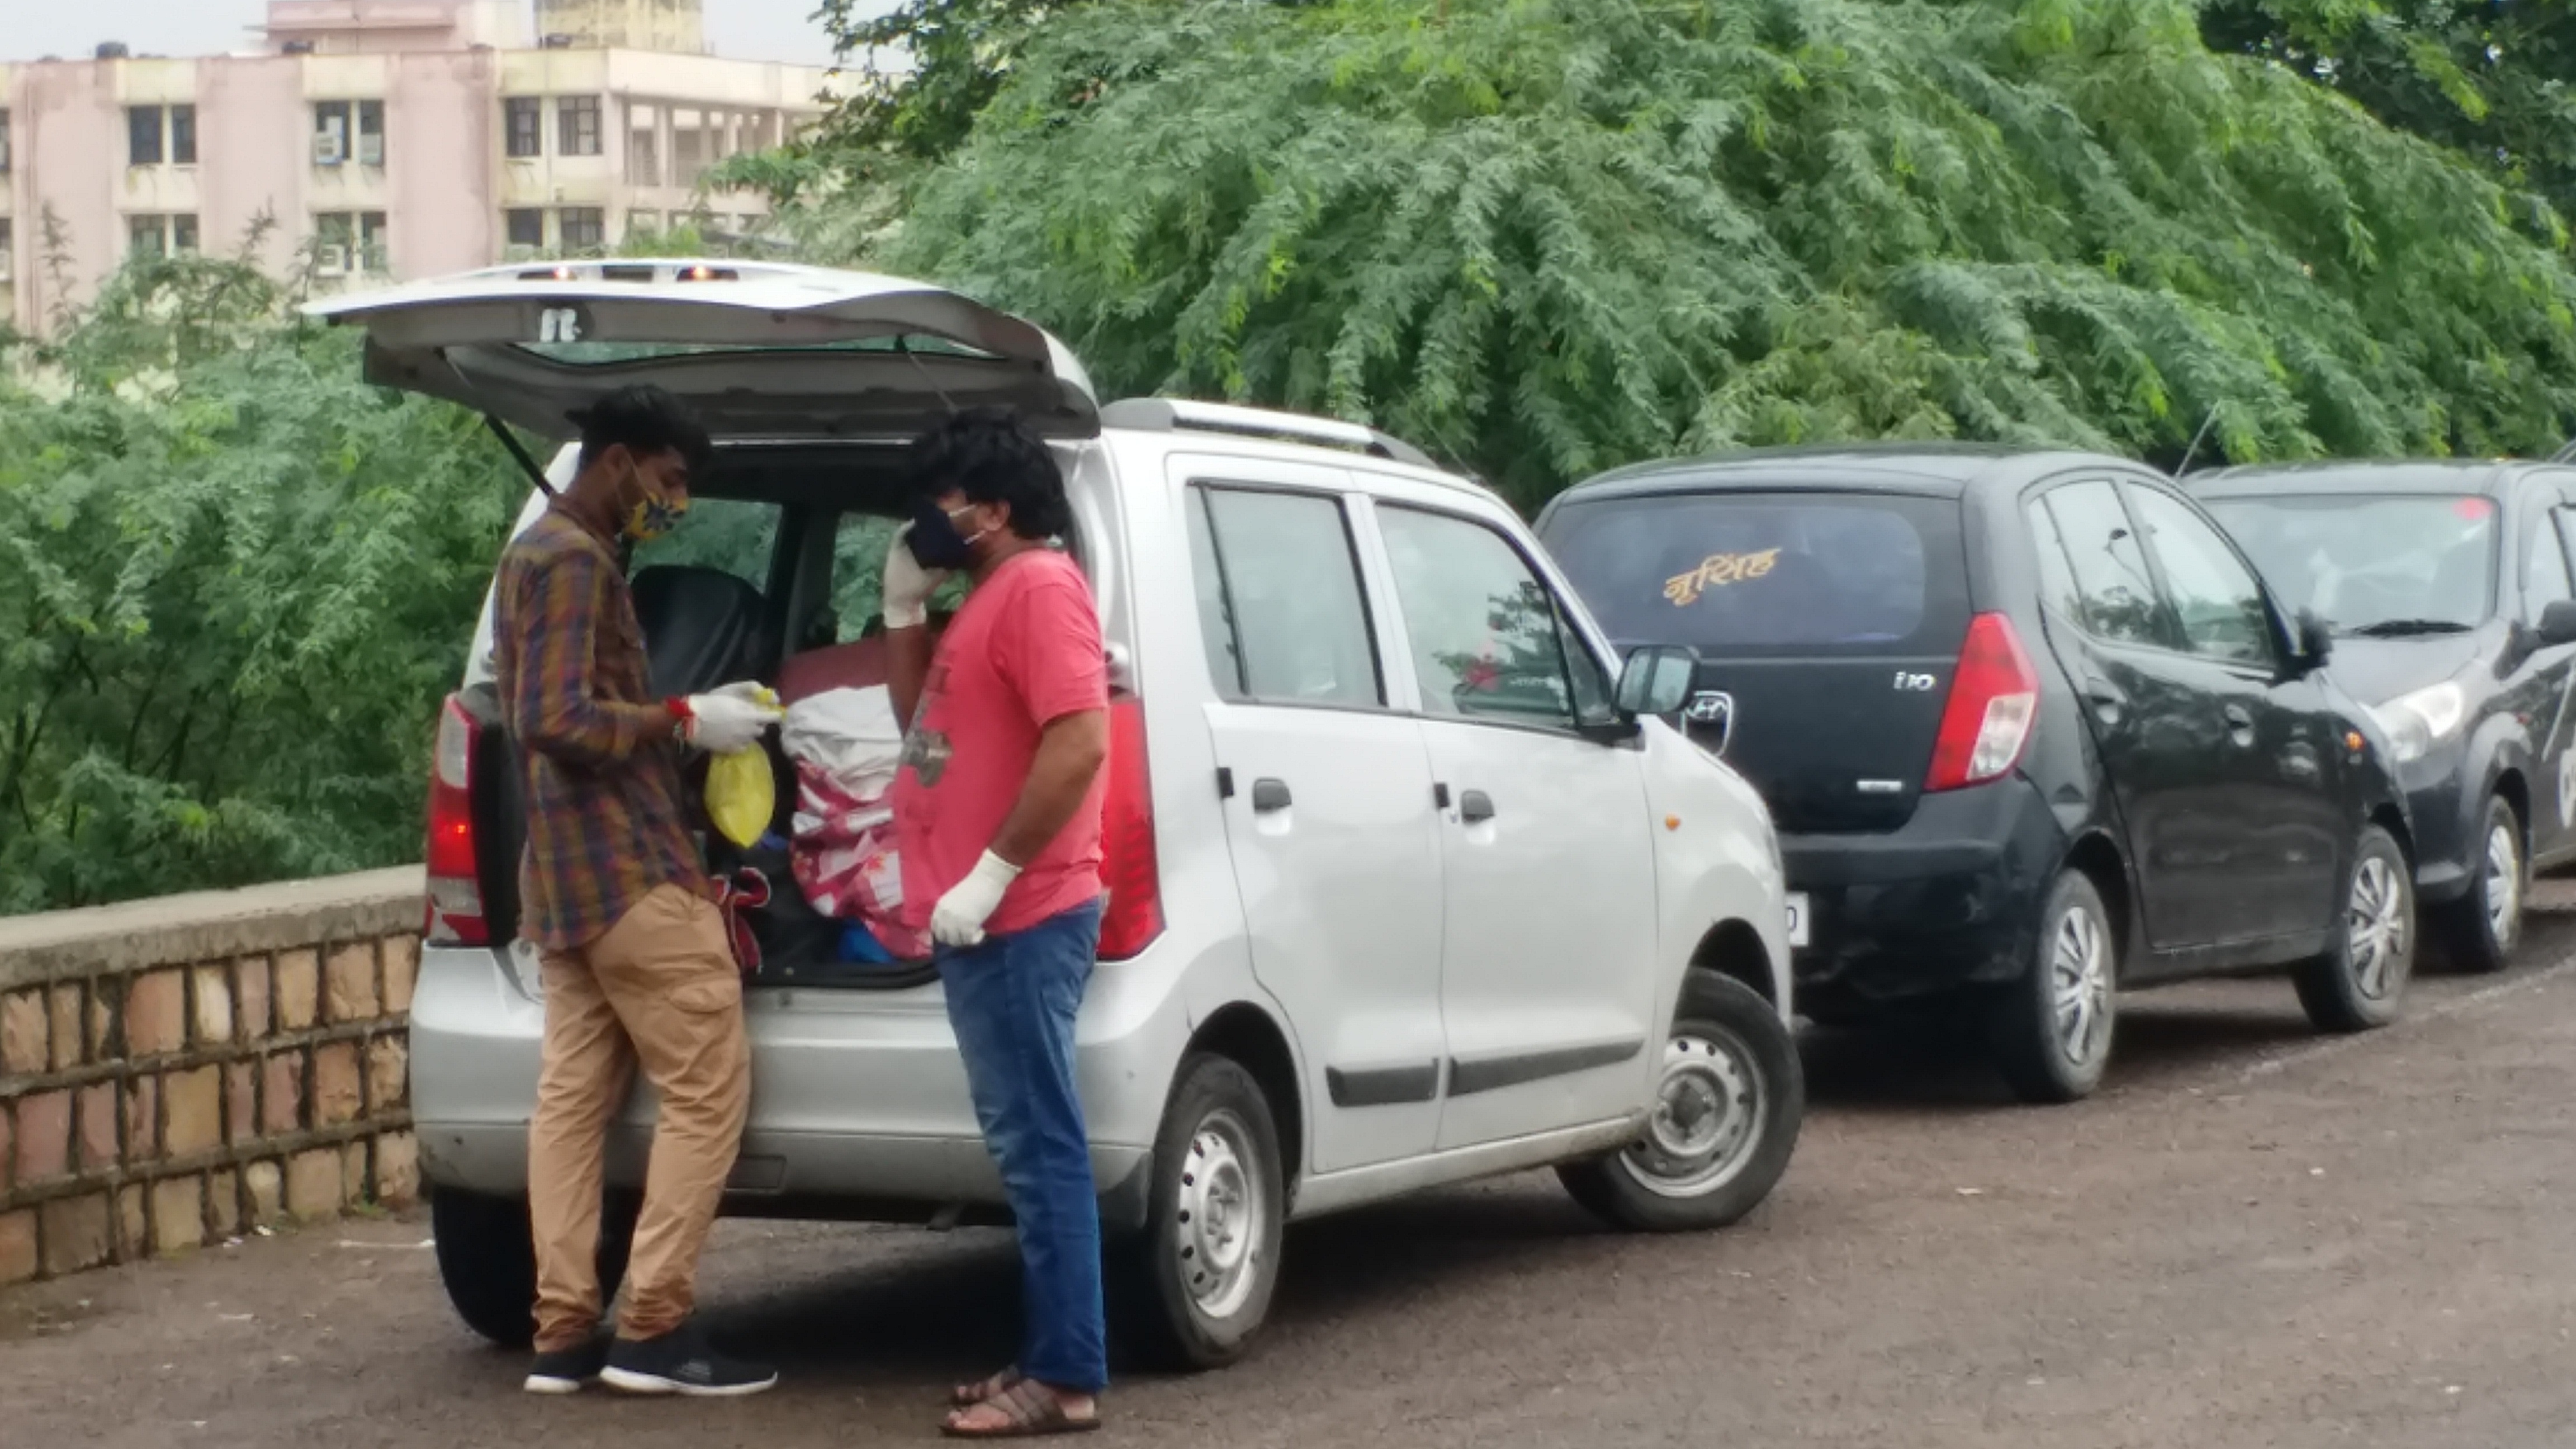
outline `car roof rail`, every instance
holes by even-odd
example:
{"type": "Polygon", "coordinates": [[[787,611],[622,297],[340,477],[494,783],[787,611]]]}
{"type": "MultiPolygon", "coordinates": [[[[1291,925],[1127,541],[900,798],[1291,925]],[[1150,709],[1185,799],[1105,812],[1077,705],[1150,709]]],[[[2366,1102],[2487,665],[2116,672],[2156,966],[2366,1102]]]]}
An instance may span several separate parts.
{"type": "Polygon", "coordinates": [[[1334,419],[1236,405],[1170,398],[1136,398],[1114,402],[1099,410],[1101,427],[1147,431],[1207,431],[1274,439],[1353,451],[1439,472],[1440,466],[1423,451],[1381,430],[1334,419]]]}

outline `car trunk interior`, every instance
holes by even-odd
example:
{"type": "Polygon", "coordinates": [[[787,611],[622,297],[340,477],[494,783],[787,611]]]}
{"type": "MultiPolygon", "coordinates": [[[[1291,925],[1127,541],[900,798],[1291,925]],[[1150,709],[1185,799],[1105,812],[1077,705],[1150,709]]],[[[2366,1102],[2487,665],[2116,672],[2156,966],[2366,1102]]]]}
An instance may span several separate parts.
{"type": "MultiPolygon", "coordinates": [[[[899,444],[728,445],[692,484],[692,515],[673,535],[637,550],[629,572],[656,697],[702,692],[745,678],[776,686],[789,704],[831,688],[884,684],[885,658],[873,584],[877,561],[912,502],[899,444]]],[[[798,887],[783,847],[740,849],[709,828],[701,831],[711,877],[752,865],[769,878],[772,904],[748,915],[764,959],[753,984],[894,988],[930,979],[927,963],[865,964],[840,960],[843,921],[815,913],[798,887]]],[[[497,693],[488,682],[467,692],[465,706],[483,724],[472,778],[481,888],[494,943],[507,943],[517,935],[518,867],[525,836],[518,745],[501,726],[497,693]]],[[[773,732],[766,745],[778,788],[769,835],[790,838],[797,796],[795,771],[773,732]]],[[[686,766],[683,791],[694,810],[703,788],[705,761],[686,766]]]]}

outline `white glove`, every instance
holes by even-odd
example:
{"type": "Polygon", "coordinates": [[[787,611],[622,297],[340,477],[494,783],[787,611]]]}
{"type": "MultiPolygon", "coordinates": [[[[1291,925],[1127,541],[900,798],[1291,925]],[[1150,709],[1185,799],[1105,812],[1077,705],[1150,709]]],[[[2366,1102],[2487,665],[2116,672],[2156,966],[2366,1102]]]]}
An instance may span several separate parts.
{"type": "Polygon", "coordinates": [[[881,610],[887,630],[923,626],[927,620],[927,605],[932,595],[949,576],[948,571],[925,570],[911,552],[908,542],[912,526],[908,523],[896,531],[882,570],[883,597],[881,610]]]}
{"type": "Polygon", "coordinates": [[[938,900],[931,917],[930,932],[935,943],[952,948],[974,947],[985,940],[984,926],[1022,870],[988,849],[971,872],[938,900]]]}
{"type": "Polygon", "coordinates": [[[715,755],[731,754],[756,746],[764,734],[784,718],[784,711],[772,693],[759,684],[746,682],[724,687],[716,692],[688,697],[682,704],[682,735],[689,744],[715,755]]]}

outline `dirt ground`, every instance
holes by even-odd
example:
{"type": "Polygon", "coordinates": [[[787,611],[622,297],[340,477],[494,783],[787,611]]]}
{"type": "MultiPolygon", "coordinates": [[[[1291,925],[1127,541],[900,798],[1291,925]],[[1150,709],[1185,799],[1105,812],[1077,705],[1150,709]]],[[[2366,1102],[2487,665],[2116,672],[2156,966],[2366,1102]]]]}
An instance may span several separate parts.
{"type": "MultiPolygon", "coordinates": [[[[1250,1362],[1216,1376],[1122,1381],[1106,1401],[1114,1442],[1144,1446],[1822,1444],[1920,1449],[1960,1446],[2384,1446],[2495,1449],[2576,1444],[2576,922],[2576,889],[2553,885],[2518,969],[2498,978],[2422,978],[2401,1025],[2361,1039],[2313,1036],[2284,982],[2232,983],[2130,997],[2107,1091],[2071,1109],[2016,1108],[1973,1059],[1938,1043],[1819,1037],[1807,1046],[1815,1110],[1788,1180],[1755,1218],[1725,1234],[1649,1240],[1603,1232],[1541,1174],[1456,1190],[1295,1230],[1274,1325],[1250,1362]]],[[[997,1366],[1011,1349],[1014,1272],[1003,1234],[727,1223],[706,1272],[708,1314],[718,1333],[787,1373],[777,1393],[736,1403],[530,1398],[515,1391],[523,1360],[481,1347],[446,1311],[419,1218],[352,1221],[0,1295],[0,1448],[331,1445],[709,1449],[931,1440],[943,1384],[997,1366]]]]}

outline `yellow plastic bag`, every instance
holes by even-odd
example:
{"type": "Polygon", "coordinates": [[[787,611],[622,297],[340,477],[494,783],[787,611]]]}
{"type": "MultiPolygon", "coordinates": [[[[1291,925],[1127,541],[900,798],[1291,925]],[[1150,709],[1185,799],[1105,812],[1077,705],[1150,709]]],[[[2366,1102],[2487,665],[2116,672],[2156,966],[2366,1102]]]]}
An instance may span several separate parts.
{"type": "Polygon", "coordinates": [[[708,763],[704,800],[710,821],[720,833],[738,847],[749,848],[767,832],[776,807],[776,787],[771,761],[765,750],[756,746],[735,753],[715,756],[708,763]]]}

